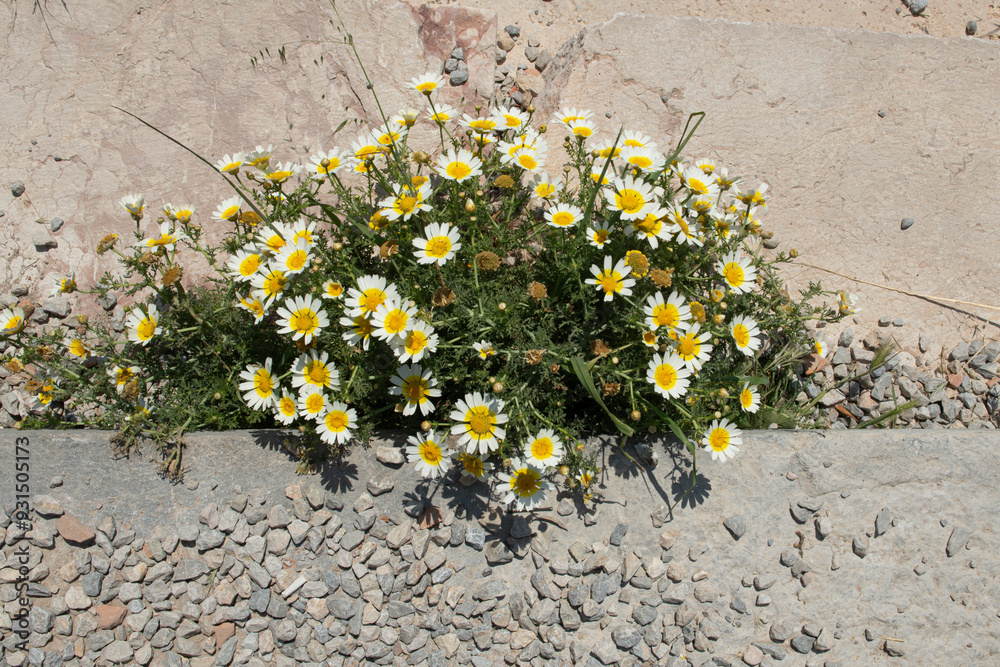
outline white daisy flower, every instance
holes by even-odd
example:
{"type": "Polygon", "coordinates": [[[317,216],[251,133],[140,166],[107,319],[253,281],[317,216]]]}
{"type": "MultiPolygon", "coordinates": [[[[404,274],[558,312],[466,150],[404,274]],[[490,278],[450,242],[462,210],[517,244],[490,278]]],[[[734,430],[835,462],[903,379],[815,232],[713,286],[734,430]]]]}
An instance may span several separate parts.
{"type": "Polygon", "coordinates": [[[394,122],[394,119],[390,119],[389,123],[372,132],[373,136],[380,145],[387,148],[399,143],[406,137],[407,133],[406,123],[394,122]]]}
{"type": "Polygon", "coordinates": [[[760,330],[756,321],[748,316],[738,315],[732,321],[730,328],[730,332],[738,349],[746,356],[751,356],[760,349],[761,342],[759,337],[760,330]]]}
{"type": "Polygon", "coordinates": [[[344,292],[345,291],[341,282],[330,279],[324,282],[321,295],[323,299],[335,300],[343,298],[344,292]]]}
{"type": "Polygon", "coordinates": [[[412,244],[418,249],[413,253],[418,259],[418,264],[435,264],[440,267],[455,257],[456,253],[461,247],[459,230],[448,223],[431,223],[424,228],[425,238],[415,237],[412,244]]]}
{"type": "Polygon", "coordinates": [[[173,251],[177,242],[189,238],[184,232],[175,231],[171,221],[165,221],[159,225],[159,236],[142,240],[135,244],[138,247],[144,248],[153,251],[163,249],[169,252],[173,251]]]}
{"type": "Polygon", "coordinates": [[[635,180],[631,174],[626,174],[624,178],[614,178],[612,189],[604,191],[604,195],[610,208],[621,212],[622,220],[632,220],[645,218],[648,213],[658,208],[657,198],[663,195],[662,188],[652,186],[642,180],[635,180]]]}
{"type": "Polygon", "coordinates": [[[240,376],[244,381],[239,386],[239,390],[246,392],[243,396],[252,410],[263,410],[271,406],[276,399],[276,392],[278,388],[278,383],[271,373],[272,358],[268,357],[263,365],[257,364],[249,364],[245,370],[240,372],[240,376]]]}
{"type": "Polygon", "coordinates": [[[299,415],[298,410],[298,403],[295,396],[286,389],[282,387],[282,394],[280,398],[276,399],[273,410],[275,419],[286,426],[292,424],[299,415]]]}
{"type": "Polygon", "coordinates": [[[275,255],[283,248],[287,245],[287,238],[293,235],[291,228],[283,223],[277,222],[271,222],[268,226],[261,229],[256,238],[258,251],[263,255],[275,255]]]}
{"type": "Polygon", "coordinates": [[[290,298],[286,300],[284,306],[277,309],[279,333],[284,334],[292,334],[292,340],[302,340],[304,344],[309,344],[325,327],[329,326],[329,320],[326,313],[322,308],[322,302],[309,295],[290,298]]]}
{"type": "Polygon", "coordinates": [[[382,213],[390,221],[402,218],[405,222],[417,212],[431,210],[431,206],[423,202],[431,193],[430,182],[426,182],[418,188],[413,188],[392,183],[394,194],[382,200],[378,205],[385,209],[382,213]]]}
{"type": "Polygon", "coordinates": [[[442,394],[437,387],[437,380],[431,376],[431,369],[423,369],[420,364],[401,366],[390,380],[394,386],[390,388],[390,395],[402,395],[407,400],[403,411],[404,417],[412,414],[419,408],[422,415],[426,415],[434,411],[435,405],[430,401],[430,397],[438,397],[442,394]]]}
{"type": "Polygon", "coordinates": [[[479,353],[480,358],[484,360],[496,354],[496,352],[492,344],[482,339],[480,342],[473,344],[474,349],[479,353]]]}
{"type": "Polygon", "coordinates": [[[258,296],[251,294],[250,296],[241,298],[237,306],[251,313],[254,317],[254,324],[259,324],[267,312],[262,301],[258,296]]]}
{"type": "Polygon", "coordinates": [[[669,240],[668,226],[665,222],[669,212],[664,208],[656,208],[647,213],[643,218],[633,219],[627,222],[625,226],[625,232],[627,236],[635,236],[646,240],[652,248],[656,249],[660,240],[669,240]]]}
{"type": "Polygon", "coordinates": [[[350,330],[343,334],[341,337],[351,345],[361,345],[362,349],[366,351],[369,349],[371,339],[374,329],[370,319],[361,314],[356,316],[345,316],[340,319],[339,323],[344,326],[350,327],[350,330]]]}
{"type": "Polygon", "coordinates": [[[528,125],[529,120],[529,116],[526,112],[522,111],[511,105],[498,108],[493,115],[498,120],[498,129],[519,131],[528,125]]]}
{"type": "Polygon", "coordinates": [[[561,440],[552,429],[543,429],[525,445],[524,454],[526,463],[534,466],[540,470],[556,466],[562,458],[564,450],[561,440]]]}
{"type": "Polygon", "coordinates": [[[463,114],[462,125],[470,129],[479,134],[484,134],[498,129],[499,123],[497,119],[493,117],[472,117],[467,114],[463,114]]]}
{"type": "Polygon", "coordinates": [[[649,173],[658,172],[663,169],[665,162],[664,156],[658,153],[653,149],[641,147],[627,147],[622,149],[621,159],[630,166],[641,171],[643,173],[649,173]]]}
{"type": "Polygon", "coordinates": [[[674,351],[684,362],[687,367],[693,372],[697,372],[710,358],[710,353],[714,347],[706,342],[712,338],[710,332],[700,333],[700,323],[696,323],[686,332],[679,335],[674,351]]]}
{"type": "Polygon", "coordinates": [[[413,89],[428,96],[438,89],[444,86],[445,82],[444,78],[439,74],[429,72],[422,76],[413,78],[407,86],[413,89]]]}
{"type": "Polygon", "coordinates": [[[19,333],[25,328],[26,320],[24,310],[20,307],[14,306],[0,312],[0,333],[9,335],[19,333]]]}
{"type": "Polygon", "coordinates": [[[536,147],[525,146],[516,149],[512,155],[512,162],[522,169],[527,172],[534,172],[544,166],[545,162],[545,154],[536,147]]]}
{"type": "Polygon", "coordinates": [[[596,130],[596,125],[589,119],[587,120],[576,120],[572,121],[567,125],[574,135],[586,139],[592,136],[596,130]]]}
{"type": "Polygon", "coordinates": [[[691,313],[690,308],[680,294],[675,289],[665,301],[662,292],[658,291],[648,297],[643,311],[647,316],[645,321],[647,326],[654,331],[661,327],[666,327],[670,330],[686,330],[690,327],[691,313]]]}
{"type": "Polygon", "coordinates": [[[751,292],[757,276],[757,271],[753,264],[751,257],[745,257],[737,251],[733,251],[723,256],[718,262],[716,267],[719,273],[725,280],[727,287],[736,294],[751,292]]]}
{"type": "Polygon", "coordinates": [[[309,268],[311,263],[311,257],[309,251],[309,245],[305,239],[300,239],[296,244],[289,243],[284,246],[275,259],[271,264],[276,266],[288,276],[292,276],[301,273],[309,268]]]}
{"type": "Polygon", "coordinates": [[[352,142],[351,147],[352,155],[359,165],[363,165],[368,161],[373,160],[377,157],[383,154],[384,149],[375,136],[370,132],[362,132],[357,136],[356,140],[352,142]]]}
{"type": "Polygon", "coordinates": [[[286,235],[285,239],[288,245],[296,245],[301,241],[305,241],[310,248],[315,244],[314,234],[316,226],[316,220],[309,221],[304,218],[299,218],[298,220],[285,228],[286,235]]]}
{"type": "Polygon", "coordinates": [[[237,282],[251,282],[261,267],[262,263],[262,257],[257,251],[256,246],[250,245],[237,251],[235,255],[230,258],[227,263],[227,268],[237,282]]]}
{"type": "Polygon", "coordinates": [[[305,386],[311,386],[319,388],[327,388],[336,392],[340,387],[339,373],[334,363],[328,361],[329,355],[326,351],[319,353],[313,350],[298,356],[292,367],[292,387],[297,388],[305,386]]]}
{"type": "Polygon", "coordinates": [[[594,285],[598,291],[604,291],[604,301],[611,301],[616,293],[627,297],[632,294],[631,287],[635,284],[635,280],[625,277],[631,272],[631,268],[626,263],[624,258],[619,260],[612,269],[612,260],[611,256],[605,256],[604,266],[603,270],[596,265],[592,265],[590,270],[594,277],[586,280],[585,283],[594,285]]]}
{"type": "Polygon", "coordinates": [[[163,212],[164,216],[174,221],[184,223],[189,222],[195,211],[195,207],[189,205],[185,205],[178,207],[174,207],[172,204],[168,203],[164,205],[163,212]]]}
{"type": "Polygon", "coordinates": [[[451,150],[442,154],[437,161],[437,171],[443,178],[460,183],[470,178],[477,179],[482,175],[482,161],[465,148],[459,151],[451,150]]]}
{"type": "Polygon", "coordinates": [[[826,343],[820,339],[815,339],[811,348],[812,352],[821,357],[825,357],[828,351],[826,343]]]}
{"type": "Polygon", "coordinates": [[[579,207],[565,203],[560,203],[546,210],[545,218],[552,227],[563,228],[573,226],[583,218],[583,211],[579,207]]]}
{"type": "Polygon", "coordinates": [[[277,185],[286,182],[288,179],[302,171],[302,165],[291,163],[293,162],[279,163],[272,167],[267,167],[264,172],[264,176],[266,181],[277,185]]]}
{"type": "Polygon", "coordinates": [[[326,394],[323,390],[323,387],[309,384],[302,386],[299,391],[298,402],[298,411],[302,417],[310,420],[317,421],[325,414],[329,404],[326,394]]]}
{"type": "Polygon", "coordinates": [[[141,307],[135,307],[128,316],[125,323],[128,333],[128,339],[143,346],[148,345],[152,338],[161,334],[163,330],[159,325],[159,314],[155,304],[149,304],[145,313],[141,307]]]}
{"type": "Polygon", "coordinates": [[[611,229],[606,222],[601,222],[600,224],[591,227],[588,231],[589,240],[589,244],[598,248],[603,248],[608,241],[611,233],[611,229]]]}
{"type": "Polygon", "coordinates": [[[554,114],[553,119],[556,122],[560,123],[568,128],[571,122],[587,120],[591,118],[592,114],[592,110],[578,110],[575,108],[564,107],[560,113],[554,114]]]}
{"type": "Polygon", "coordinates": [[[356,411],[345,403],[337,401],[332,404],[318,422],[317,433],[323,442],[328,444],[345,443],[352,437],[351,429],[358,427],[356,411]]]}
{"type": "Polygon", "coordinates": [[[347,309],[347,314],[353,317],[361,316],[370,317],[383,304],[390,298],[398,298],[398,293],[394,284],[388,283],[383,276],[375,275],[365,275],[358,279],[358,287],[349,289],[345,305],[347,309]]]}
{"type": "Polygon", "coordinates": [[[451,460],[453,452],[444,445],[443,439],[439,437],[433,428],[426,436],[420,433],[407,439],[410,445],[406,447],[408,462],[416,464],[415,469],[425,478],[436,478],[444,475],[447,471],[447,467],[451,460]]]}
{"type": "Polygon", "coordinates": [[[703,196],[711,200],[717,200],[719,193],[719,188],[714,178],[696,166],[685,166],[681,172],[681,183],[696,196],[703,196]]]}
{"type": "Polygon", "coordinates": [[[307,168],[316,178],[321,179],[335,173],[345,166],[346,162],[344,156],[341,155],[340,149],[335,147],[329,151],[321,151],[310,157],[310,163],[307,168]]]}
{"type": "Polygon", "coordinates": [[[394,351],[399,362],[419,362],[430,353],[436,351],[437,345],[439,339],[432,326],[417,319],[403,337],[397,340],[394,351]]]}
{"type": "Polygon", "coordinates": [[[862,310],[856,306],[860,299],[855,295],[844,291],[838,291],[838,299],[839,311],[841,315],[854,315],[862,310]]]}
{"type": "Polygon", "coordinates": [[[397,296],[389,299],[379,307],[372,316],[372,324],[375,329],[375,337],[390,342],[390,344],[398,337],[402,338],[412,325],[418,312],[416,307],[397,296]]]}
{"type": "Polygon", "coordinates": [[[620,145],[624,148],[643,148],[653,150],[657,150],[657,144],[648,136],[639,131],[625,130],[622,135],[620,145]]]}
{"type": "Polygon", "coordinates": [[[760,406],[760,397],[756,386],[752,386],[748,382],[744,384],[739,397],[741,406],[744,411],[751,413],[756,413],[760,406]]]}
{"type": "Polygon", "coordinates": [[[688,220],[681,207],[671,203],[668,209],[666,234],[671,235],[677,234],[674,239],[678,244],[701,247],[704,241],[698,236],[699,229],[697,224],[688,220]]]}
{"type": "Polygon", "coordinates": [[[124,367],[116,365],[107,370],[107,375],[112,379],[115,384],[117,393],[122,394],[126,385],[133,380],[137,378],[140,371],[139,366],[124,367]]]}
{"type": "Polygon", "coordinates": [[[758,206],[766,208],[767,204],[765,194],[768,188],[768,183],[762,183],[755,191],[737,194],[736,197],[743,203],[752,208],[758,206]]]}
{"type": "Polygon", "coordinates": [[[530,510],[539,505],[544,499],[544,491],[552,488],[551,483],[544,479],[540,470],[531,464],[515,458],[511,460],[510,473],[501,472],[498,476],[501,482],[500,491],[507,493],[503,498],[503,502],[508,503],[514,502],[519,510],[530,510]]]}
{"type": "Polygon", "coordinates": [[[655,391],[668,399],[677,398],[686,394],[689,384],[690,371],[686,366],[684,361],[677,354],[662,355],[656,352],[650,362],[647,372],[647,381],[654,386],[655,391]]]}
{"type": "Polygon", "coordinates": [[[532,194],[532,198],[536,201],[550,201],[554,199],[562,189],[562,179],[550,180],[548,173],[543,171],[538,173],[533,174],[532,178],[528,181],[527,186],[532,194]]]}
{"type": "Polygon", "coordinates": [[[71,273],[69,276],[53,275],[53,284],[49,292],[49,296],[55,296],[72,293],[77,290],[77,283],[75,279],[75,273],[71,273]]]}
{"type": "Polygon", "coordinates": [[[237,174],[243,165],[245,160],[245,154],[238,152],[231,155],[227,154],[220,160],[216,164],[216,168],[221,172],[233,175],[237,174]]]}
{"type": "Polygon", "coordinates": [[[266,169],[269,164],[272,155],[275,148],[273,145],[269,145],[266,149],[259,145],[256,148],[245,155],[245,164],[262,170],[266,169]]]}
{"type": "Polygon", "coordinates": [[[269,308],[275,300],[281,297],[287,284],[288,280],[284,272],[278,269],[269,267],[263,267],[252,277],[251,284],[254,289],[251,295],[261,301],[265,310],[269,308]]]}
{"type": "Polygon", "coordinates": [[[468,452],[473,453],[478,450],[481,455],[496,450],[506,434],[504,429],[497,425],[508,422],[508,416],[503,413],[504,401],[494,397],[484,398],[478,391],[457,401],[455,408],[450,415],[451,419],[462,422],[451,429],[452,434],[460,435],[458,446],[466,446],[468,452]]]}
{"type": "Polygon", "coordinates": [[[739,449],[738,445],[742,445],[742,431],[724,417],[722,420],[714,420],[709,428],[702,441],[705,451],[710,452],[713,460],[717,460],[723,463],[729,458],[734,458],[739,449]]]}
{"type": "Polygon", "coordinates": [[[239,217],[241,206],[241,199],[237,196],[233,196],[220,203],[213,214],[212,219],[217,222],[234,221],[239,217]]]}
{"type": "Polygon", "coordinates": [[[144,196],[137,194],[131,194],[123,197],[119,203],[134,217],[142,218],[144,209],[144,196]]]}
{"type": "Polygon", "coordinates": [[[431,121],[442,125],[447,122],[456,118],[458,113],[455,108],[445,105],[441,105],[428,108],[428,116],[431,121]]]}
{"type": "Polygon", "coordinates": [[[63,341],[69,354],[73,357],[81,359],[86,359],[90,357],[90,350],[85,342],[77,335],[73,332],[68,331],[65,335],[63,341]]]}

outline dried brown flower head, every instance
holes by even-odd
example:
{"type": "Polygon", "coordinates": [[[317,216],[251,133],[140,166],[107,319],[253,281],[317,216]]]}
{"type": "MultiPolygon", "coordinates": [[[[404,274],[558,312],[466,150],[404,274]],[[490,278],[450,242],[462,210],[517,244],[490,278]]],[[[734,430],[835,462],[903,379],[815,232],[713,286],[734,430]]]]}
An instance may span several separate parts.
{"type": "Polygon", "coordinates": [[[137,380],[133,380],[125,384],[122,391],[122,396],[129,400],[134,400],[139,397],[139,386],[137,380]]]}
{"type": "Polygon", "coordinates": [[[423,151],[415,151],[411,157],[412,161],[417,164],[423,164],[425,165],[430,164],[431,159],[431,155],[423,151]]]}
{"type": "Polygon", "coordinates": [[[515,183],[513,179],[510,175],[504,174],[495,179],[494,184],[497,187],[501,189],[510,189],[514,187],[515,183]]]}
{"type": "Polygon", "coordinates": [[[398,243],[394,240],[389,240],[382,244],[380,248],[379,254],[382,259],[387,259],[393,255],[398,253],[398,243]]]}
{"type": "Polygon", "coordinates": [[[590,341],[589,345],[590,349],[593,354],[598,356],[605,355],[611,352],[611,348],[606,345],[603,341],[599,339],[595,339],[590,341]]]}
{"type": "Polygon", "coordinates": [[[688,303],[693,317],[698,322],[703,324],[706,320],[706,314],[704,306],[698,302],[694,301],[688,303]]]}
{"type": "Polygon", "coordinates": [[[550,372],[554,373],[558,373],[561,369],[559,365],[560,364],[554,363],[550,365],[550,372]]]}
{"type": "Polygon", "coordinates": [[[254,227],[258,226],[263,221],[260,215],[253,211],[244,211],[240,213],[238,218],[239,222],[247,226],[254,227]]]}
{"type": "Polygon", "coordinates": [[[43,389],[43,384],[37,380],[33,378],[29,378],[25,383],[24,387],[27,392],[32,395],[36,395],[43,389]]]}
{"type": "Polygon", "coordinates": [[[655,285],[662,288],[669,288],[672,284],[672,275],[674,270],[672,267],[667,269],[653,269],[650,273],[650,278],[655,285]]]}
{"type": "Polygon", "coordinates": [[[530,365],[539,365],[542,361],[545,350],[540,350],[534,349],[528,351],[525,356],[526,363],[530,365]]]}
{"type": "Polygon", "coordinates": [[[545,285],[534,280],[528,287],[528,292],[529,296],[536,300],[540,301],[548,296],[547,289],[545,285]]]}
{"type": "Polygon", "coordinates": [[[480,270],[487,271],[496,271],[500,266],[500,258],[494,253],[490,251],[483,251],[477,254],[476,259],[477,264],[480,270]]]}
{"type": "Polygon", "coordinates": [[[434,292],[432,299],[433,306],[442,307],[450,305],[455,302],[455,295],[453,291],[445,287],[443,287],[434,292]]]}
{"type": "Polygon", "coordinates": [[[105,236],[98,244],[96,248],[96,252],[101,255],[114,247],[118,240],[118,235],[113,233],[105,236]]]}
{"type": "Polygon", "coordinates": [[[602,395],[607,396],[615,396],[620,392],[621,388],[621,383],[617,382],[604,382],[602,385],[602,395]]]}
{"type": "Polygon", "coordinates": [[[157,257],[152,253],[147,252],[143,252],[140,258],[141,263],[148,266],[157,263],[157,257]]]}
{"type": "Polygon", "coordinates": [[[304,341],[303,337],[295,341],[296,348],[301,352],[306,352],[314,348],[318,339],[314,338],[307,344],[304,341]]]}
{"type": "Polygon", "coordinates": [[[36,348],[36,353],[45,361],[50,361],[53,356],[53,351],[51,347],[45,345],[41,345],[36,348]]]}
{"type": "Polygon", "coordinates": [[[24,368],[22,363],[16,358],[12,358],[6,363],[6,367],[9,372],[14,373],[20,373],[24,368]]]}
{"type": "Polygon", "coordinates": [[[162,283],[165,287],[179,282],[183,275],[183,269],[178,265],[174,265],[163,274],[162,279],[162,283]]]}

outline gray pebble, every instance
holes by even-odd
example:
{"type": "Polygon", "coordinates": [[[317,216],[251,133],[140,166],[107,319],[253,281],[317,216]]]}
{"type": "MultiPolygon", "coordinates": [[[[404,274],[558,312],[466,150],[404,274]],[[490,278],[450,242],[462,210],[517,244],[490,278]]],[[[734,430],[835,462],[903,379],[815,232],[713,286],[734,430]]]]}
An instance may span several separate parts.
{"type": "Polygon", "coordinates": [[[812,649],[816,639],[805,634],[799,634],[791,640],[791,647],[796,651],[802,654],[808,654],[812,649]]]}
{"type": "Polygon", "coordinates": [[[868,539],[865,535],[854,538],[852,547],[854,552],[858,557],[862,558],[866,557],[869,552],[870,544],[868,539]]]}
{"type": "Polygon", "coordinates": [[[853,343],[854,339],[854,333],[853,329],[849,328],[843,331],[840,336],[838,342],[839,347],[850,348],[853,343]]]}
{"type": "Polygon", "coordinates": [[[904,326],[904,319],[901,317],[897,317],[892,321],[893,326],[898,328],[904,326]]]}
{"type": "Polygon", "coordinates": [[[15,181],[10,184],[11,193],[15,197],[19,197],[23,194],[25,190],[25,184],[21,181],[15,181]]]}
{"type": "Polygon", "coordinates": [[[526,59],[530,62],[534,62],[538,57],[540,52],[538,48],[530,46],[525,48],[524,52],[526,59]]]}
{"type": "Polygon", "coordinates": [[[57,232],[60,230],[64,223],[63,219],[57,217],[50,219],[49,226],[52,232],[57,232]]]}
{"type": "Polygon", "coordinates": [[[56,476],[51,479],[49,484],[50,488],[55,488],[63,485],[63,478],[60,476],[56,476]]]}
{"type": "Polygon", "coordinates": [[[528,38],[527,42],[528,42],[529,47],[533,47],[538,48],[540,45],[540,41],[534,38],[528,38]]]}
{"type": "Polygon", "coordinates": [[[723,525],[730,533],[735,540],[739,540],[746,532],[746,521],[744,515],[736,515],[725,520],[723,525]]]}
{"type": "Polygon", "coordinates": [[[946,553],[949,558],[953,556],[964,548],[972,535],[972,531],[956,526],[952,532],[947,543],[946,549],[946,553]]]}
{"type": "Polygon", "coordinates": [[[915,220],[909,217],[901,219],[901,230],[906,230],[910,228],[914,224],[915,220]]]}
{"type": "Polygon", "coordinates": [[[52,238],[47,232],[40,230],[33,233],[32,238],[32,242],[36,250],[36,251],[43,252],[57,247],[58,243],[56,239],[52,238]]]}
{"type": "Polygon", "coordinates": [[[928,4],[927,0],[910,0],[909,5],[909,9],[912,15],[919,16],[927,8],[928,4]]]}
{"type": "Polygon", "coordinates": [[[883,508],[876,518],[875,523],[875,536],[876,538],[887,532],[892,522],[892,514],[888,508],[883,508]]]}
{"type": "Polygon", "coordinates": [[[450,84],[454,86],[462,85],[468,81],[469,77],[467,70],[457,70],[451,74],[449,80],[450,84]]]}
{"type": "Polygon", "coordinates": [[[444,68],[444,72],[449,73],[454,72],[458,67],[458,60],[454,58],[449,58],[445,61],[444,68]]]}
{"type": "Polygon", "coordinates": [[[628,530],[628,525],[624,523],[620,522],[614,528],[609,540],[610,544],[614,546],[620,546],[628,530]]]}
{"type": "Polygon", "coordinates": [[[451,51],[450,57],[457,60],[464,60],[464,51],[462,47],[457,47],[451,51]]]}
{"type": "Polygon", "coordinates": [[[974,36],[978,30],[978,26],[975,20],[970,20],[967,24],[965,29],[966,35],[970,36],[974,36]]]}
{"type": "Polygon", "coordinates": [[[513,25],[507,25],[504,30],[511,38],[516,39],[520,36],[520,27],[513,25]]]}
{"type": "Polygon", "coordinates": [[[485,531],[479,524],[470,524],[467,528],[465,534],[465,543],[480,552],[485,546],[485,531]]]}
{"type": "Polygon", "coordinates": [[[878,323],[878,327],[889,327],[892,322],[892,318],[884,315],[879,318],[878,323]]]}
{"type": "Polygon", "coordinates": [[[542,50],[535,61],[535,66],[541,73],[545,70],[550,63],[552,59],[552,54],[547,50],[542,50]]]}
{"type": "MultiPolygon", "coordinates": [[[[878,116],[881,118],[883,118],[886,116],[886,112],[883,110],[879,110],[878,112],[878,116]]],[[[899,8],[897,8],[897,13],[899,13],[899,8]]]]}

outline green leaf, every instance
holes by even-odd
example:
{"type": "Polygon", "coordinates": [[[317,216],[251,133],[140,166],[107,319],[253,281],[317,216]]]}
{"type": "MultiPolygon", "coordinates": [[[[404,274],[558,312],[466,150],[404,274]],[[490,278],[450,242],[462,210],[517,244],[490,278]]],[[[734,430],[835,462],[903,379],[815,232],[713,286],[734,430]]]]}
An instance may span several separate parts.
{"type": "Polygon", "coordinates": [[[612,414],[603,401],[595,385],[592,377],[584,361],[580,356],[571,358],[571,365],[574,372],[592,398],[601,406],[611,419],[620,432],[627,436],[634,435],[634,430],[629,426],[612,414]]]}

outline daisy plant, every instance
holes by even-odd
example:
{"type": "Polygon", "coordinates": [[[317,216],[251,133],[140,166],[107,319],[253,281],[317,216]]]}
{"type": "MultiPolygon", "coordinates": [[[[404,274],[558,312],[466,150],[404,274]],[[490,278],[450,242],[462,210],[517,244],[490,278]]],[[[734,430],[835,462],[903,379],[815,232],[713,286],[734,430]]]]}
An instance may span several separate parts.
{"type": "Polygon", "coordinates": [[[714,465],[738,455],[743,428],[822,423],[824,412],[803,412],[795,402],[797,366],[811,353],[826,354],[806,323],[835,320],[858,311],[857,297],[812,286],[793,298],[784,287],[778,270],[793,257],[764,250],[768,187],[739,191],[740,178],[710,160],[693,160],[684,152],[704,114],[694,114],[675,146],[639,127],[603,128],[590,110],[567,106],[541,120],[530,105],[461,106],[440,74],[413,72],[404,109],[361,122],[349,138],[336,133],[301,164],[268,144],[234,150],[204,165],[233,190],[198,207],[156,202],[143,194],[123,194],[117,210],[121,220],[96,247],[101,259],[122,264],[91,285],[61,281],[59,293],[75,299],[95,295],[110,313],[50,334],[33,323],[31,303],[11,303],[0,310],[2,360],[35,378],[36,418],[121,429],[126,445],[150,436],[164,448],[166,469],[181,472],[181,437],[186,430],[271,426],[291,428],[303,471],[368,439],[375,428],[405,432],[407,459],[424,478],[491,484],[502,501],[527,512],[547,504],[557,483],[589,498],[599,490],[596,456],[582,444],[586,436],[612,429],[625,436],[671,431],[694,456],[709,454],[714,465]]]}

